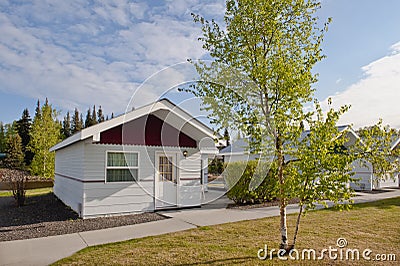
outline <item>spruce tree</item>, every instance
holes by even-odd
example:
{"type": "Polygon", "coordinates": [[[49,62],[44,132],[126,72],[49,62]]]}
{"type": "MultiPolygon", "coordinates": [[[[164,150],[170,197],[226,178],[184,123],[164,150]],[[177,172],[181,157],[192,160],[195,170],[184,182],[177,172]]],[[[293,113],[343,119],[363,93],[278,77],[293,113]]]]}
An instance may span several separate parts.
{"type": "Polygon", "coordinates": [[[98,123],[97,118],[96,108],[94,104],[93,108],[91,120],[91,125],[94,125],[98,123]]]}
{"type": "Polygon", "coordinates": [[[82,119],[77,108],[75,108],[74,113],[71,124],[71,134],[75,134],[77,132],[81,131],[83,127],[82,119]]]}
{"type": "Polygon", "coordinates": [[[22,151],[24,154],[24,161],[26,165],[30,165],[31,162],[33,158],[34,154],[26,148],[30,141],[31,120],[28,109],[24,109],[21,119],[17,121],[17,131],[19,135],[21,138],[22,147],[22,151]]]}
{"type": "Polygon", "coordinates": [[[39,98],[37,101],[37,105],[35,111],[35,117],[36,117],[40,118],[41,114],[41,110],[39,98]]]}
{"type": "Polygon", "coordinates": [[[225,128],[224,133],[224,140],[226,140],[226,146],[229,146],[230,144],[230,138],[229,133],[227,128],[225,128]]]}
{"type": "Polygon", "coordinates": [[[91,126],[92,120],[91,110],[89,106],[89,110],[88,108],[85,121],[85,123],[84,127],[87,128],[90,126],[91,126]]]}
{"type": "Polygon", "coordinates": [[[71,120],[69,110],[64,118],[62,125],[62,135],[63,139],[68,138],[70,135],[71,137],[71,120]]]}
{"type": "Polygon", "coordinates": [[[80,121],[81,129],[85,128],[84,127],[83,115],[81,112],[80,116],[80,120],[78,121],[80,121]]]}
{"type": "Polygon", "coordinates": [[[0,153],[1,153],[5,152],[6,146],[6,137],[4,125],[1,121],[0,123],[0,153]]]}
{"type": "Polygon", "coordinates": [[[98,119],[98,123],[104,122],[105,120],[103,113],[102,108],[100,105],[97,113],[98,119]]]}

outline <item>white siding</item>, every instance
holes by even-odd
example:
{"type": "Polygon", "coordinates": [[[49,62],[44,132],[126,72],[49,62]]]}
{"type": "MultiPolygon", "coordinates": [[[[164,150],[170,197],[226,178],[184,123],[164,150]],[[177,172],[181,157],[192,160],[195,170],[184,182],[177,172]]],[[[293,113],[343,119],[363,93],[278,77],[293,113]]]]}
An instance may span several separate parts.
{"type": "Polygon", "coordinates": [[[55,175],[54,194],[62,201],[69,206],[75,211],[79,214],[81,210],[83,201],[83,183],[73,179],[84,179],[84,146],[82,142],[80,142],[73,145],[64,148],[56,152],[55,165],[55,175]]]}
{"type": "Polygon", "coordinates": [[[178,206],[200,206],[201,200],[202,187],[200,182],[201,166],[201,156],[197,149],[185,148],[188,152],[187,158],[182,157],[182,149],[175,147],[151,147],[135,145],[126,146],[114,145],[92,144],[90,140],[76,143],[56,152],[56,172],[54,192],[64,203],[80,214],[83,218],[150,211],[154,211],[154,178],[156,169],[155,160],[155,152],[170,151],[178,153],[179,178],[184,179],[179,181],[178,196],[178,206]],[[119,183],[105,182],[106,151],[122,151],[137,152],[139,156],[139,182],[123,182],[119,183]]]}
{"type": "Polygon", "coordinates": [[[387,188],[400,187],[400,185],[398,175],[393,176],[395,177],[387,177],[386,179],[382,179],[376,178],[376,183],[375,181],[376,187],[377,188],[387,188]]]}
{"type": "Polygon", "coordinates": [[[353,177],[355,178],[359,178],[359,182],[352,182],[350,183],[350,187],[356,190],[371,190],[373,189],[372,178],[373,174],[372,173],[372,165],[368,162],[366,167],[359,161],[355,161],[354,163],[353,161],[354,173],[355,173],[353,177]]]}
{"type": "Polygon", "coordinates": [[[153,199],[154,191],[154,148],[143,146],[132,146],[108,145],[85,143],[85,181],[89,181],[84,184],[84,217],[92,217],[112,214],[142,212],[154,210],[154,203],[153,199]],[[106,155],[107,151],[122,151],[137,152],[139,157],[138,168],[139,182],[128,182],[114,183],[112,182],[106,183],[105,180],[106,155]]]}
{"type": "Polygon", "coordinates": [[[178,190],[179,192],[178,203],[180,207],[196,206],[200,206],[201,204],[202,187],[201,184],[201,160],[202,158],[200,152],[192,154],[186,158],[181,159],[179,166],[180,166],[180,181],[178,190]]]}
{"type": "Polygon", "coordinates": [[[56,173],[55,178],[55,182],[53,190],[55,195],[63,202],[82,217],[83,194],[83,183],[81,182],[69,179],[59,176],[56,173]]]}
{"type": "Polygon", "coordinates": [[[181,156],[179,166],[179,171],[180,179],[193,179],[195,178],[200,180],[201,168],[201,157],[200,152],[198,152],[192,154],[186,158],[185,158],[181,156]]]}

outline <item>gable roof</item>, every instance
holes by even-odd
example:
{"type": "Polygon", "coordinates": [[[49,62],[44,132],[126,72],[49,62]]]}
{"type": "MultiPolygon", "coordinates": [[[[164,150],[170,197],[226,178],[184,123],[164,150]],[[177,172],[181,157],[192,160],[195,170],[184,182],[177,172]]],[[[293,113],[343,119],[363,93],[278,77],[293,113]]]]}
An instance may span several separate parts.
{"type": "MultiPolygon", "coordinates": [[[[220,155],[240,154],[249,153],[247,149],[248,147],[248,143],[245,138],[241,138],[224,148],[220,150],[220,155]]],[[[359,139],[359,137],[356,133],[351,127],[350,125],[341,125],[343,126],[338,126],[337,128],[340,134],[346,130],[357,139],[359,139]]],[[[307,137],[310,132],[309,130],[306,130],[302,132],[300,136],[300,140],[302,140],[307,137]]]]}
{"type": "Polygon", "coordinates": [[[398,145],[399,147],[400,142],[400,138],[399,138],[393,142],[391,148],[391,150],[394,150],[398,145]]]}
{"type": "MultiPolygon", "coordinates": [[[[80,141],[87,139],[92,138],[94,142],[100,142],[100,133],[118,126],[146,115],[157,113],[160,118],[169,122],[173,126],[183,131],[186,131],[196,135],[195,137],[200,138],[202,136],[206,136],[213,139],[216,137],[212,129],[211,129],[169,100],[164,98],[158,101],[133,110],[125,114],[81,130],[63,141],[50,148],[50,151],[56,151],[80,141]],[[169,116],[169,114],[173,114],[173,116],[169,116]]],[[[219,134],[217,137],[220,138],[219,134]]]]}

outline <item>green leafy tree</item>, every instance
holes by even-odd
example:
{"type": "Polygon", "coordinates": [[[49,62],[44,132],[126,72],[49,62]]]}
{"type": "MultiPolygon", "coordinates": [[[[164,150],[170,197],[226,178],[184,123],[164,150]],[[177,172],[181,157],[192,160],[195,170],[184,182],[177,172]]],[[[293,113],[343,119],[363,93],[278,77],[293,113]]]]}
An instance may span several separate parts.
{"type": "Polygon", "coordinates": [[[27,149],[27,147],[30,141],[31,119],[28,109],[24,109],[21,119],[16,122],[17,128],[18,133],[21,138],[22,142],[22,150],[24,154],[24,159],[25,165],[30,165],[34,155],[32,152],[27,149]]]}
{"type": "Polygon", "coordinates": [[[62,125],[61,134],[63,139],[67,138],[72,135],[71,134],[72,130],[71,129],[71,120],[69,110],[64,118],[62,125]]]}
{"type": "MultiPolygon", "coordinates": [[[[315,101],[315,111],[305,111],[304,105],[311,102],[314,92],[311,85],[317,81],[317,76],[311,72],[314,65],[323,58],[320,47],[327,25],[322,28],[318,28],[318,19],[315,14],[320,7],[320,2],[315,0],[301,1],[284,0],[280,1],[266,0],[226,0],[225,26],[221,27],[213,20],[209,21],[197,15],[193,15],[195,22],[201,23],[203,35],[199,38],[213,59],[212,63],[191,60],[200,77],[199,81],[182,90],[188,91],[201,98],[205,109],[211,112],[211,121],[219,127],[217,131],[227,128],[243,133],[249,141],[249,148],[252,152],[261,154],[261,159],[274,158],[273,165],[274,176],[277,180],[280,216],[280,248],[288,251],[294,247],[302,213],[315,207],[316,202],[322,203],[330,199],[337,207],[344,207],[341,202],[350,200],[352,192],[347,183],[353,181],[351,171],[353,162],[357,160],[370,160],[376,165],[383,165],[388,152],[388,133],[381,129],[376,135],[383,134],[378,138],[369,137],[365,143],[358,141],[350,145],[345,132],[340,132],[336,125],[341,115],[348,110],[349,106],[344,106],[337,110],[330,108],[324,117],[320,105],[315,101]],[[286,207],[292,198],[299,198],[299,211],[292,246],[288,240],[286,207]],[[309,131],[304,132],[305,123],[310,127],[309,131]],[[382,153],[375,152],[376,148],[382,149],[382,153]]],[[[256,189],[270,171],[256,171],[250,183],[250,189],[256,189]]],[[[383,168],[385,172],[393,170],[393,163],[387,163],[383,168]]]]}
{"type": "Polygon", "coordinates": [[[18,133],[14,132],[13,134],[8,134],[7,139],[6,151],[7,155],[4,161],[4,166],[8,169],[2,169],[0,174],[5,182],[6,181],[9,187],[12,192],[15,199],[18,207],[23,206],[25,202],[25,193],[26,191],[25,184],[28,178],[28,173],[23,170],[25,168],[23,148],[22,144],[22,140],[18,133]]]}
{"type": "Polygon", "coordinates": [[[50,152],[49,149],[56,144],[61,140],[60,131],[61,127],[59,122],[57,120],[57,111],[50,105],[46,98],[46,102],[40,109],[40,115],[34,117],[31,133],[31,140],[28,147],[35,155],[31,164],[31,170],[34,175],[42,176],[48,178],[54,178],[54,168],[55,156],[54,152],[50,152]]]}
{"type": "Polygon", "coordinates": [[[400,149],[392,149],[392,144],[398,139],[398,135],[397,131],[389,126],[383,126],[382,119],[375,125],[359,129],[358,134],[363,142],[358,143],[361,147],[357,148],[363,151],[363,157],[367,162],[371,163],[374,176],[374,182],[378,182],[380,180],[385,180],[394,177],[396,173],[398,173],[400,169],[400,149]]]}
{"type": "Polygon", "coordinates": [[[22,142],[21,137],[17,134],[13,133],[15,134],[9,134],[7,138],[6,148],[6,152],[7,156],[4,160],[4,165],[6,168],[13,169],[23,169],[24,167],[24,154],[22,150],[22,142]]]}
{"type": "Polygon", "coordinates": [[[188,90],[202,99],[206,110],[212,111],[211,121],[217,124],[220,128],[230,127],[249,136],[249,147],[254,152],[268,153],[272,151],[276,158],[276,175],[279,185],[281,249],[289,249],[287,232],[286,207],[291,196],[288,191],[295,190],[287,180],[290,173],[288,163],[284,160],[288,156],[296,157],[296,150],[292,143],[299,139],[302,131],[302,121],[312,115],[304,112],[303,105],[312,99],[313,91],[311,86],[317,79],[311,71],[314,65],[323,58],[320,47],[326,28],[319,29],[315,13],[320,6],[319,1],[297,1],[285,0],[277,2],[270,0],[240,1],[226,0],[225,27],[221,27],[213,20],[209,21],[195,14],[193,19],[202,25],[203,35],[199,39],[203,42],[203,46],[214,60],[211,65],[201,62],[193,62],[202,81],[192,85],[188,90]]]}
{"type": "Polygon", "coordinates": [[[83,127],[82,115],[80,115],[78,110],[79,109],[75,108],[74,113],[72,120],[71,127],[71,133],[74,134],[77,132],[81,131],[83,127]]]}

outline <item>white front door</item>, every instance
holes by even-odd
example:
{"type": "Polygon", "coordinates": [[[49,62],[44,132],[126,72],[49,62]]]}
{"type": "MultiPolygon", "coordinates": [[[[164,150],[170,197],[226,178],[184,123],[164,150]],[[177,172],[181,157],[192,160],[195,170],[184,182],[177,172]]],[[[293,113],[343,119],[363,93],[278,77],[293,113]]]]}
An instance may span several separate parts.
{"type": "Polygon", "coordinates": [[[156,204],[156,209],[160,209],[165,208],[177,206],[178,191],[177,187],[179,182],[178,183],[177,162],[177,153],[156,152],[156,174],[155,191],[156,196],[155,200],[156,204]]]}

